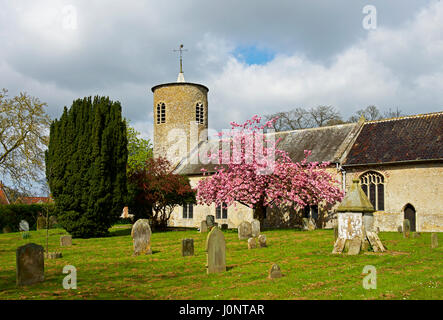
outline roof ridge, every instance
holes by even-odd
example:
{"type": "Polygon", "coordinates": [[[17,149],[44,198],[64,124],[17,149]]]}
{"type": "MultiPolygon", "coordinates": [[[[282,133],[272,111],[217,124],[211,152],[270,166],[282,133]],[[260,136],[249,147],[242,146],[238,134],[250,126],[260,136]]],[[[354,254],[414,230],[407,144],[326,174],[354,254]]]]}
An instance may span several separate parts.
{"type": "Polygon", "coordinates": [[[443,115],[443,111],[439,111],[437,112],[426,113],[422,114],[410,115],[398,117],[388,118],[384,119],[376,120],[365,121],[365,124],[374,123],[384,122],[391,121],[395,121],[407,119],[420,118],[431,116],[443,115]]]}

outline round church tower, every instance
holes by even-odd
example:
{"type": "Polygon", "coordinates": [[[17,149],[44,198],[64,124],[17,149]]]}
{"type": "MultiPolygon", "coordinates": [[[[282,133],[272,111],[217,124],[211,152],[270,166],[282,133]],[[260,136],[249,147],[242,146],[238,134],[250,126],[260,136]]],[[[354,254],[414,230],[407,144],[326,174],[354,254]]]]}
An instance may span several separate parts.
{"type": "Polygon", "coordinates": [[[152,87],[154,102],[154,157],[165,157],[174,165],[183,159],[190,151],[196,147],[200,141],[207,140],[208,116],[208,103],[207,96],[209,89],[204,85],[186,82],[181,71],[178,77],[177,82],[161,84],[152,87]]]}

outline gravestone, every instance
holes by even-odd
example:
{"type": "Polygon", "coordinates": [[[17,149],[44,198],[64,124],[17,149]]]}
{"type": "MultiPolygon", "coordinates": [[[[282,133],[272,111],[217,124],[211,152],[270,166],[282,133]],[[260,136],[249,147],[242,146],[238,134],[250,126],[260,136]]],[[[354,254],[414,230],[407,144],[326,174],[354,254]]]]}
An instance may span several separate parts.
{"type": "Polygon", "coordinates": [[[214,228],[209,232],[206,243],[207,261],[207,274],[213,273],[222,272],[226,271],[226,245],[224,236],[222,231],[218,228],[214,228]]]}
{"type": "Polygon", "coordinates": [[[410,221],[408,219],[404,219],[403,224],[403,237],[405,238],[409,238],[410,232],[410,221]]]}
{"type": "Polygon", "coordinates": [[[403,231],[402,226],[398,226],[398,228],[397,229],[399,233],[402,233],[403,231]]]}
{"type": "Polygon", "coordinates": [[[200,233],[202,233],[208,232],[208,226],[206,220],[203,220],[202,222],[201,220],[200,233]]]}
{"type": "Polygon", "coordinates": [[[413,232],[413,238],[420,238],[421,236],[422,235],[418,232],[413,232]]]}
{"type": "Polygon", "coordinates": [[[308,219],[308,222],[307,227],[308,231],[312,231],[316,229],[316,225],[314,219],[308,219]]]}
{"type": "Polygon", "coordinates": [[[336,225],[334,225],[334,243],[335,243],[338,237],[338,226],[336,225]]]}
{"type": "Polygon", "coordinates": [[[194,240],[192,239],[182,239],[182,256],[193,256],[194,254],[194,240]]]}
{"type": "Polygon", "coordinates": [[[365,230],[370,231],[374,231],[374,217],[372,212],[365,212],[363,215],[363,224],[365,228],[365,230]]]}
{"type": "Polygon", "coordinates": [[[33,285],[32,284],[44,281],[44,248],[41,246],[33,243],[29,243],[16,249],[16,282],[17,286],[33,285]]]}
{"type": "Polygon", "coordinates": [[[252,236],[252,228],[251,223],[250,223],[246,221],[242,221],[238,227],[238,234],[239,240],[243,240],[248,239],[252,236]]]}
{"type": "Polygon", "coordinates": [[[228,228],[228,224],[225,223],[221,225],[221,230],[227,230],[228,228]]]}
{"type": "Polygon", "coordinates": [[[207,227],[210,229],[211,228],[215,226],[215,219],[214,215],[207,215],[206,218],[207,227]]]}
{"type": "Polygon", "coordinates": [[[133,239],[134,251],[133,255],[148,254],[152,254],[151,245],[151,231],[148,219],[138,219],[134,224],[132,228],[131,235],[133,239]]]}
{"type": "Polygon", "coordinates": [[[255,238],[252,237],[248,239],[248,249],[255,249],[257,246],[255,238]]]}
{"type": "Polygon", "coordinates": [[[302,219],[303,223],[303,230],[308,230],[309,219],[308,218],[304,218],[302,219]]]}
{"type": "Polygon", "coordinates": [[[57,259],[62,257],[62,253],[60,252],[49,252],[44,254],[45,258],[52,259],[57,259]]]}
{"type": "Polygon", "coordinates": [[[253,219],[251,223],[251,229],[252,237],[258,237],[260,233],[260,221],[256,219],[253,219]]]}
{"type": "Polygon", "coordinates": [[[349,255],[357,255],[361,252],[360,251],[362,244],[362,239],[357,237],[358,238],[351,239],[349,242],[348,256],[349,255]]]}
{"type": "Polygon", "coordinates": [[[46,229],[46,218],[42,216],[39,216],[37,219],[37,224],[36,228],[37,230],[46,229]]]}
{"type": "Polygon", "coordinates": [[[19,224],[19,230],[22,231],[26,232],[29,231],[29,225],[27,221],[25,220],[21,220],[19,224]]]}
{"type": "Polygon", "coordinates": [[[281,270],[280,268],[277,264],[273,264],[269,271],[269,279],[281,278],[282,276],[281,270]]]}
{"type": "Polygon", "coordinates": [[[264,235],[259,235],[258,238],[258,240],[260,247],[265,247],[267,246],[266,241],[266,236],[264,235]]]}
{"type": "Polygon", "coordinates": [[[433,249],[438,247],[438,234],[436,233],[432,233],[431,236],[431,248],[433,249]]]}
{"type": "Polygon", "coordinates": [[[64,236],[60,236],[60,246],[71,246],[72,244],[72,236],[70,235],[62,235],[64,236]]]}

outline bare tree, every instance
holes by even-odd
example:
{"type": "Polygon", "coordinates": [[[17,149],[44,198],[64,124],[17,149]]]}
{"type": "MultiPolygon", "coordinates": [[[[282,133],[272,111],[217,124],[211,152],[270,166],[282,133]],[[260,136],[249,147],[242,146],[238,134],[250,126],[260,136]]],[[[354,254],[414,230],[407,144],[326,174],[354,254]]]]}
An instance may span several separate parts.
{"type": "Polygon", "coordinates": [[[349,119],[350,122],[357,122],[360,118],[363,115],[366,120],[371,121],[375,120],[379,120],[383,118],[380,111],[379,110],[375,105],[370,105],[364,109],[358,110],[355,115],[351,116],[349,119]]]}
{"type": "Polygon", "coordinates": [[[390,107],[384,114],[384,118],[393,118],[405,116],[407,114],[404,114],[397,106],[395,110],[391,110],[390,107]]]}
{"type": "Polygon", "coordinates": [[[48,143],[48,138],[50,119],[44,110],[46,103],[40,102],[38,98],[28,96],[25,92],[12,98],[8,98],[8,91],[4,88],[0,93],[0,174],[4,180],[12,181],[16,188],[23,190],[27,190],[32,183],[41,179],[44,169],[44,152],[48,143]]]}
{"type": "Polygon", "coordinates": [[[321,127],[327,125],[329,124],[327,123],[333,123],[333,121],[342,121],[341,117],[338,111],[337,112],[333,106],[320,105],[314,108],[310,108],[309,111],[308,111],[313,122],[315,127],[321,127]]]}

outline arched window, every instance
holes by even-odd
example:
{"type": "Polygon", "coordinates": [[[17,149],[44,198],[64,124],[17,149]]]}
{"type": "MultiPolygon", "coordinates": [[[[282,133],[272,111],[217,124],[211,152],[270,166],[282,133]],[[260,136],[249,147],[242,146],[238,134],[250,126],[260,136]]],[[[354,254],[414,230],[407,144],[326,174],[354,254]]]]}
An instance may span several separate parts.
{"type": "Polygon", "coordinates": [[[196,106],[196,122],[199,124],[204,124],[204,111],[203,104],[201,103],[197,103],[196,106]]]}
{"type": "Polygon", "coordinates": [[[164,123],[165,123],[166,115],[166,110],[165,103],[161,103],[163,102],[157,104],[157,124],[164,123]]]}
{"type": "Polygon", "coordinates": [[[384,211],[384,177],[380,174],[376,172],[371,171],[364,174],[360,177],[360,181],[362,189],[370,201],[376,211],[384,211]]]}

